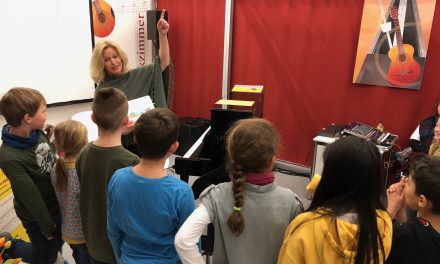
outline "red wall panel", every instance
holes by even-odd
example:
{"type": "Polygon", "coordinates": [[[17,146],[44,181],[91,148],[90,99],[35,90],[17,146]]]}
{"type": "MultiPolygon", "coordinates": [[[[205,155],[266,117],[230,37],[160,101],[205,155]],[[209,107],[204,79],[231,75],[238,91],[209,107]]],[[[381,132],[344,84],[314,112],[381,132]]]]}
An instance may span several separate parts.
{"type": "Polygon", "coordinates": [[[175,85],[173,105],[173,109],[178,116],[189,116],[209,118],[209,110],[221,97],[223,54],[224,20],[225,4],[223,1],[209,0],[200,1],[186,0],[160,0],[158,3],[158,9],[167,9],[169,13],[170,30],[169,34],[170,50],[175,72],[175,85]]]}
{"type": "MultiPolygon", "coordinates": [[[[313,138],[321,129],[332,123],[340,124],[357,121],[374,126],[380,121],[384,124],[386,130],[399,135],[398,144],[404,146],[408,144],[408,138],[420,120],[431,113],[440,95],[439,85],[440,79],[435,71],[440,65],[439,36],[433,33],[431,36],[421,91],[352,84],[352,80],[364,0],[344,1],[332,0],[285,1],[241,0],[235,2],[232,72],[231,84],[261,84],[265,86],[265,97],[264,116],[275,124],[281,133],[285,145],[280,158],[310,166],[313,152],[313,138]]],[[[440,31],[440,21],[437,7],[432,32],[440,31]]]]}
{"type": "MultiPolygon", "coordinates": [[[[364,0],[289,0],[272,1],[266,0],[235,0],[234,17],[231,84],[261,84],[265,86],[264,117],[272,121],[280,131],[284,145],[280,158],[310,166],[313,152],[313,137],[324,127],[332,123],[345,123],[357,121],[374,126],[380,121],[384,124],[385,130],[399,135],[398,145],[406,146],[410,135],[420,120],[431,113],[440,95],[440,78],[437,70],[440,66],[440,37],[434,33],[440,30],[439,12],[436,8],[421,90],[416,91],[384,87],[352,84],[352,79],[364,0]]],[[[225,1],[159,0],[159,9],[169,8],[171,25],[170,36],[171,54],[175,67],[175,84],[174,111],[180,116],[209,116],[209,109],[221,94],[225,1]]]]}

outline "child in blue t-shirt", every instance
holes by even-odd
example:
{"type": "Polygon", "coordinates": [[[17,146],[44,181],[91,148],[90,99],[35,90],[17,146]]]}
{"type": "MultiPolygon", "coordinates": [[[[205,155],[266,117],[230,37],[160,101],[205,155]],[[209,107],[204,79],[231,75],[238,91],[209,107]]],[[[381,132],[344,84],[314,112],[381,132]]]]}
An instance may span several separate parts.
{"type": "Polygon", "coordinates": [[[108,188],[108,212],[107,216],[108,222],[108,235],[119,263],[180,263],[174,244],[175,235],[188,216],[193,212],[195,205],[193,194],[190,186],[182,181],[167,173],[164,169],[164,165],[167,158],[176,151],[178,144],[177,140],[179,131],[177,117],[169,109],[154,109],[145,113],[136,121],[134,135],[142,160],[138,165],[117,170],[111,179],[108,188]]]}

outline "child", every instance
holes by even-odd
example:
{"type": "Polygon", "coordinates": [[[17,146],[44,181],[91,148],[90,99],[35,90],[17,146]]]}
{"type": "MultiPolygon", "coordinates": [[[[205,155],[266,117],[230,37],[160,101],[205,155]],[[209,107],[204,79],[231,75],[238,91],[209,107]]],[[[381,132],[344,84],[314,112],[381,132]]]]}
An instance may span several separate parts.
{"type": "Polygon", "coordinates": [[[274,182],[274,173],[272,172],[279,146],[279,137],[273,125],[264,119],[245,119],[237,121],[227,134],[226,146],[228,158],[227,166],[232,182],[224,183],[209,187],[200,196],[201,204],[190,216],[179,231],[175,239],[176,248],[183,263],[204,263],[203,259],[198,250],[197,243],[203,231],[209,223],[213,223],[215,231],[215,246],[213,257],[214,263],[275,263],[281,246],[284,232],[290,221],[297,215],[302,212],[302,206],[297,197],[292,191],[278,186],[274,182]]]}
{"type": "Polygon", "coordinates": [[[393,231],[393,241],[390,255],[386,263],[440,263],[440,159],[426,156],[412,162],[410,169],[410,174],[409,179],[405,179],[398,183],[394,184],[387,190],[388,202],[388,211],[392,218],[396,218],[400,222],[406,222],[405,211],[405,204],[419,213],[417,218],[409,217],[407,222],[400,225],[396,224],[393,231]]]}
{"type": "Polygon", "coordinates": [[[59,220],[59,208],[55,193],[50,180],[50,173],[56,161],[56,150],[42,130],[47,119],[46,102],[41,93],[33,89],[25,88],[11,88],[0,100],[0,112],[5,118],[7,122],[2,131],[2,137],[3,143],[0,148],[0,167],[6,175],[11,183],[14,196],[14,206],[16,214],[22,222],[32,243],[34,263],[54,263],[62,244],[59,220]]]}
{"type": "MultiPolygon", "coordinates": [[[[7,263],[6,260],[12,261],[17,260],[21,260],[26,263],[34,263],[32,256],[32,244],[23,240],[18,237],[14,238],[12,236],[9,232],[2,232],[0,235],[0,264],[2,258],[4,262],[2,263],[7,263]],[[8,249],[8,240],[10,244],[8,249]]],[[[16,263],[22,263],[21,261],[16,263]]],[[[13,263],[15,262],[10,262],[13,263]]]]}
{"type": "Polygon", "coordinates": [[[436,123],[434,129],[434,136],[431,144],[429,150],[429,155],[435,157],[440,158],[440,118],[439,118],[436,123]]]}
{"type": "Polygon", "coordinates": [[[428,153],[429,149],[434,137],[434,129],[438,120],[440,116],[440,100],[438,100],[435,105],[435,108],[432,115],[422,120],[411,136],[410,141],[411,147],[414,152],[428,153]]]}
{"type": "Polygon", "coordinates": [[[54,132],[55,140],[54,142],[60,156],[51,174],[51,180],[56,192],[61,211],[61,228],[63,240],[68,243],[72,250],[72,254],[77,264],[90,263],[90,257],[85,242],[82,230],[80,214],[79,198],[80,190],[78,177],[75,168],[76,157],[87,143],[87,128],[80,122],[71,120],[67,120],[56,125],[54,132]]]}
{"type": "Polygon", "coordinates": [[[383,189],[381,170],[381,158],[377,147],[370,141],[352,136],[338,140],[327,147],[324,153],[324,168],[320,182],[314,194],[310,207],[307,212],[300,215],[290,224],[286,232],[278,263],[353,263],[357,264],[370,263],[383,263],[390,251],[392,226],[391,220],[380,200],[380,195],[383,189]]]}
{"type": "Polygon", "coordinates": [[[174,247],[174,238],[177,231],[189,215],[193,212],[195,205],[191,187],[168,173],[164,169],[165,161],[178,147],[177,141],[179,129],[176,116],[169,109],[153,109],[143,114],[136,122],[134,135],[142,160],[137,166],[117,170],[110,181],[108,191],[108,234],[119,263],[181,263],[174,247]]]}
{"type": "Polygon", "coordinates": [[[128,103],[124,93],[114,88],[104,88],[96,91],[93,102],[92,109],[92,120],[97,124],[99,131],[99,136],[97,140],[86,145],[77,158],[76,164],[76,168],[80,182],[80,210],[83,232],[92,262],[97,263],[116,263],[115,256],[107,235],[107,193],[108,183],[112,175],[117,169],[137,164],[140,160],[137,156],[124,149],[121,144],[121,136],[123,128],[128,122],[128,103]]]}

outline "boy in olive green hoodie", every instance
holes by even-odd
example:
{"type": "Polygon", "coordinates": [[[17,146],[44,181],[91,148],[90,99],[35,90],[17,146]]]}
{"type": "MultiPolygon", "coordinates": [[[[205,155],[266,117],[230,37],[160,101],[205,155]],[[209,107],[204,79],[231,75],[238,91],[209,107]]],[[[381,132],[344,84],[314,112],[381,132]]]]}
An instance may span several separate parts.
{"type": "Polygon", "coordinates": [[[46,108],[46,102],[41,93],[33,89],[25,88],[11,88],[0,100],[0,112],[5,118],[7,123],[2,130],[2,144],[0,148],[0,167],[10,181],[14,196],[14,206],[16,214],[22,222],[32,243],[33,249],[33,263],[54,263],[63,242],[61,240],[59,208],[55,193],[50,180],[50,173],[56,161],[56,150],[42,130],[47,119],[46,108]]]}

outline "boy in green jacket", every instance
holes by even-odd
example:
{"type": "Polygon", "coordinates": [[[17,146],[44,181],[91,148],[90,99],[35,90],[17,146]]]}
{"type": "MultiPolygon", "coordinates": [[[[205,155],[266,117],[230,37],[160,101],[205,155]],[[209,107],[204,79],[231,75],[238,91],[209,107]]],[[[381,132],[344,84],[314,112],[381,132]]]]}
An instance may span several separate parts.
{"type": "Polygon", "coordinates": [[[47,119],[46,108],[46,102],[41,93],[36,90],[27,88],[11,88],[0,100],[0,112],[5,118],[7,123],[3,128],[1,137],[3,142],[0,148],[0,167],[10,181],[14,196],[14,206],[16,214],[22,222],[32,243],[34,263],[54,263],[62,244],[60,228],[59,208],[55,193],[50,180],[50,173],[56,161],[56,150],[42,130],[47,119]]]}
{"type": "Polygon", "coordinates": [[[127,99],[123,92],[115,88],[104,88],[96,91],[95,94],[92,107],[92,120],[97,124],[99,131],[99,136],[96,141],[89,143],[83,148],[76,161],[76,168],[78,177],[80,181],[80,209],[83,232],[90,255],[92,259],[92,263],[100,263],[116,264],[116,259],[107,234],[107,198],[108,184],[114,172],[118,169],[138,164],[140,160],[139,157],[125,149],[121,143],[121,135],[123,131],[128,123],[128,104],[127,99]]]}

